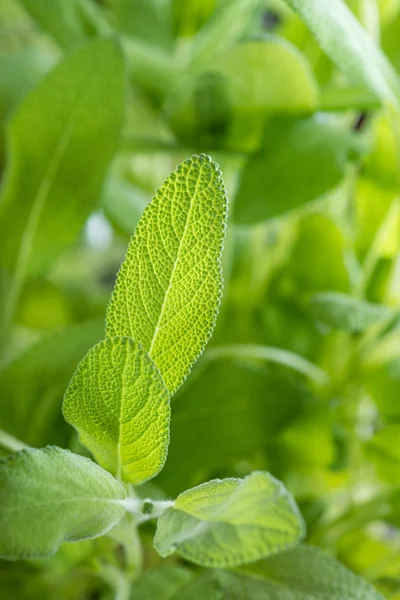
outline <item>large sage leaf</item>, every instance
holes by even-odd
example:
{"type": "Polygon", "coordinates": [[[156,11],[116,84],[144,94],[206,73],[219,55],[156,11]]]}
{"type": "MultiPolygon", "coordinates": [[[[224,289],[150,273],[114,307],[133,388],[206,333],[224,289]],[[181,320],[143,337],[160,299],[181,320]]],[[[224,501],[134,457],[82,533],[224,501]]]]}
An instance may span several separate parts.
{"type": "Polygon", "coordinates": [[[54,554],[63,541],[77,541],[97,537],[104,534],[120,520],[126,511],[122,501],[125,497],[125,490],[113,477],[90,460],[54,446],[49,446],[43,449],[34,449],[24,450],[0,461],[0,556],[11,559],[22,558],[30,558],[54,554]]]}
{"type": "Polygon", "coordinates": [[[33,90],[11,120],[9,134],[10,161],[3,195],[0,202],[0,265],[8,275],[5,277],[3,319],[7,322],[11,317],[26,274],[31,271],[42,271],[67,246],[73,242],[98,198],[106,169],[117,147],[121,128],[124,93],[124,65],[119,48],[113,40],[97,40],[86,45],[64,59],[50,75],[33,90]]]}
{"type": "Polygon", "coordinates": [[[78,366],[65,395],[63,406],[63,412],[65,419],[76,428],[83,444],[87,446],[100,464],[126,481],[138,484],[154,476],[161,470],[166,458],[169,439],[169,421],[170,417],[169,394],[155,365],[140,345],[127,338],[105,339],[92,348],[78,366]]]}
{"type": "Polygon", "coordinates": [[[178,496],[173,507],[168,508],[159,518],[154,544],[160,555],[166,557],[176,551],[186,559],[206,567],[231,567],[257,560],[280,551],[297,543],[304,534],[304,526],[301,516],[293,499],[282,484],[266,472],[255,472],[243,479],[234,479],[214,480],[191,489],[178,496]]]}
{"type": "Polygon", "coordinates": [[[400,104],[400,84],[397,74],[386,57],[375,44],[372,39],[359,23],[343,0],[285,0],[288,5],[295,10],[310,29],[332,61],[356,82],[366,85],[380,100],[400,104]]]}
{"type": "Polygon", "coordinates": [[[226,222],[227,198],[219,169],[208,156],[200,155],[186,160],[168,177],[144,212],[130,243],[125,260],[121,267],[107,313],[107,337],[127,336],[141,343],[156,364],[171,395],[180,385],[211,336],[220,302],[222,290],[221,254],[226,222]]]}

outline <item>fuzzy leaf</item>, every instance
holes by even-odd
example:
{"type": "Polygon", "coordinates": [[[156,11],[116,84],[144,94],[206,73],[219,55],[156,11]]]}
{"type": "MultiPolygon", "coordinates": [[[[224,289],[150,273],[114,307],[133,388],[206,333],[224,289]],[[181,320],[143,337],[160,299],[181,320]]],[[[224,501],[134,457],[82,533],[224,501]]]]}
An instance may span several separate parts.
{"type": "Polygon", "coordinates": [[[155,476],[161,469],[165,461],[169,442],[169,423],[170,417],[169,394],[155,365],[140,345],[127,338],[116,338],[105,340],[93,347],[79,365],[71,381],[64,398],[63,411],[65,419],[77,429],[81,441],[93,454],[98,462],[107,469],[133,484],[139,484],[155,476]]]}
{"type": "Polygon", "coordinates": [[[243,479],[234,479],[214,480],[191,489],[178,496],[173,507],[169,508],[160,516],[154,543],[156,549],[162,557],[166,557],[176,551],[186,559],[206,567],[231,567],[257,560],[280,551],[298,542],[304,533],[303,521],[294,500],[282,484],[266,472],[255,472],[243,479]]]}
{"type": "Polygon", "coordinates": [[[186,160],[168,177],[144,212],[130,243],[125,260],[121,267],[107,313],[107,337],[127,336],[141,343],[159,369],[166,385],[171,394],[180,386],[211,336],[220,302],[222,289],[221,254],[226,222],[227,199],[219,168],[208,156],[200,155],[186,160]]]}
{"type": "Polygon", "coordinates": [[[8,559],[40,557],[54,554],[64,541],[78,541],[103,535],[121,519],[125,511],[122,501],[125,497],[125,490],[112,476],[87,458],[53,446],[49,446],[43,449],[34,449],[24,450],[0,461],[0,556],[8,559]]]}

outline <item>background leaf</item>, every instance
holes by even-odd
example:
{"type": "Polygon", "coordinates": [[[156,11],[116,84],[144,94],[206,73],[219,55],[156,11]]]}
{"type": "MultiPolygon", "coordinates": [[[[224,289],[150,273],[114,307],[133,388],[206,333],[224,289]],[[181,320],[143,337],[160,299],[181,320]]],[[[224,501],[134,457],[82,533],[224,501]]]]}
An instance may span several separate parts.
{"type": "Polygon", "coordinates": [[[314,316],[319,320],[329,325],[334,328],[341,329],[357,333],[362,331],[369,327],[393,316],[393,312],[388,307],[369,303],[348,295],[337,292],[325,292],[313,296],[311,300],[311,309],[314,316]]]}
{"type": "Polygon", "coordinates": [[[138,484],[156,475],[161,469],[165,461],[169,442],[169,421],[170,415],[169,396],[161,377],[153,362],[138,344],[127,338],[115,338],[104,340],[92,348],[78,366],[65,395],[63,405],[63,413],[66,420],[76,428],[83,444],[90,450],[101,465],[131,483],[138,484]]]}
{"type": "Polygon", "coordinates": [[[97,320],[69,326],[56,332],[49,333],[0,370],[0,392],[2,399],[0,407],[0,427],[20,438],[30,445],[41,445],[51,443],[68,444],[71,433],[61,416],[62,397],[78,362],[93,344],[97,343],[104,333],[104,321],[97,320]]]}
{"type": "Polygon", "coordinates": [[[116,285],[107,312],[107,337],[128,336],[141,343],[156,364],[171,394],[179,387],[210,337],[214,326],[222,291],[222,278],[220,258],[226,223],[226,198],[225,189],[217,165],[208,157],[202,156],[189,158],[169,176],[143,214],[132,239],[124,262],[119,272],[116,285]]]}
{"type": "Polygon", "coordinates": [[[344,177],[349,156],[356,143],[350,133],[332,123],[314,117],[309,119],[275,119],[268,123],[265,129],[263,146],[259,151],[251,155],[243,170],[235,201],[235,221],[242,224],[254,223],[280,215],[321,197],[339,184],[344,177]]]}
{"type": "Polygon", "coordinates": [[[0,224],[2,231],[0,246],[0,265],[8,273],[3,291],[5,300],[4,317],[5,322],[11,317],[24,278],[28,272],[34,272],[47,267],[64,248],[73,242],[98,198],[105,172],[116,149],[121,129],[124,93],[123,62],[118,46],[112,40],[98,40],[85,46],[66,58],[28,97],[14,116],[10,125],[10,142],[11,160],[0,206],[0,224]],[[107,103],[98,101],[106,95],[107,103]]]}
{"type": "Polygon", "coordinates": [[[59,448],[50,446],[43,449],[33,449],[25,450],[0,461],[0,521],[2,533],[0,544],[0,555],[5,558],[30,558],[54,554],[63,541],[77,541],[103,535],[121,519],[125,511],[122,501],[126,495],[122,486],[110,475],[88,459],[59,448]]]}
{"type": "Polygon", "coordinates": [[[281,483],[265,472],[255,472],[242,480],[236,479],[214,480],[187,491],[177,497],[173,507],[169,508],[159,517],[154,544],[161,556],[165,557],[176,551],[186,559],[201,565],[211,567],[230,567],[253,561],[277,552],[296,543],[304,534],[304,526],[299,512],[292,498],[281,483]]]}
{"type": "Polygon", "coordinates": [[[285,0],[288,5],[296,11],[310,29],[333,62],[356,82],[362,83],[370,89],[382,100],[397,104],[400,102],[400,83],[396,73],[385,56],[378,48],[365,30],[360,25],[343,0],[285,0]]]}

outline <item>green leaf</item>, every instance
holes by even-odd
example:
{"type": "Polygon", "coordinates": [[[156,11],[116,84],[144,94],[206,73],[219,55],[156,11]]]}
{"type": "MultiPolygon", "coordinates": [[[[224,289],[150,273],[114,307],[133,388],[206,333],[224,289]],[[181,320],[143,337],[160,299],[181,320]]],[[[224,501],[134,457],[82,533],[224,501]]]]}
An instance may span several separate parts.
{"type": "Polygon", "coordinates": [[[270,36],[260,40],[251,40],[237,45],[217,61],[215,69],[225,75],[234,108],[239,111],[247,111],[247,118],[251,119],[250,111],[256,112],[301,113],[311,112],[317,108],[319,89],[310,65],[305,57],[295,46],[280,38],[270,36]]]}
{"type": "Polygon", "coordinates": [[[87,33],[83,15],[82,6],[86,0],[69,0],[67,3],[62,0],[19,0],[20,3],[31,17],[36,20],[43,29],[48,32],[65,48],[71,48],[85,40],[87,33]]]}
{"type": "Polygon", "coordinates": [[[147,570],[132,584],[131,591],[131,600],[154,600],[159,598],[163,600],[172,600],[176,598],[176,595],[181,589],[186,587],[194,575],[189,569],[178,566],[170,565],[147,570]]]}
{"type": "Polygon", "coordinates": [[[234,479],[214,480],[191,489],[178,496],[173,507],[167,509],[159,518],[154,543],[156,549],[162,557],[166,557],[176,551],[186,559],[206,567],[231,567],[254,561],[280,551],[298,542],[304,534],[304,526],[302,518],[292,497],[281,483],[266,472],[255,472],[243,479],[234,479]]]}
{"type": "Polygon", "coordinates": [[[65,395],[63,406],[64,418],[77,429],[81,441],[93,454],[98,462],[104,467],[130,483],[139,484],[153,477],[161,470],[166,458],[169,440],[169,423],[170,417],[169,394],[155,365],[140,345],[128,338],[115,338],[104,340],[92,348],[78,366],[65,395]]]}
{"type": "Polygon", "coordinates": [[[337,292],[323,292],[312,297],[311,302],[311,309],[315,318],[325,323],[334,328],[349,331],[356,333],[363,331],[372,325],[379,323],[393,315],[393,311],[389,308],[383,305],[373,304],[345,294],[337,292]]]}
{"type": "Polygon", "coordinates": [[[221,255],[226,223],[227,199],[219,168],[208,156],[200,155],[186,160],[168,177],[144,212],[130,243],[125,260],[120,269],[115,287],[107,312],[107,337],[127,336],[141,343],[160,371],[166,385],[171,394],[179,387],[188,374],[192,365],[201,353],[213,330],[220,302],[222,290],[221,255]]]}
{"type": "Polygon", "coordinates": [[[101,339],[104,331],[103,319],[69,326],[61,330],[47,334],[0,371],[0,394],[2,399],[0,405],[0,427],[31,445],[41,445],[51,443],[67,444],[70,437],[70,432],[60,414],[60,408],[64,392],[74,372],[77,363],[90,347],[101,339]]]}
{"type": "Polygon", "coordinates": [[[112,476],[88,459],[56,447],[49,446],[43,449],[33,449],[25,450],[0,461],[0,525],[2,533],[0,543],[0,556],[10,559],[39,557],[54,554],[64,541],[77,541],[97,537],[107,532],[120,520],[125,512],[123,501],[125,497],[125,490],[112,476]]]}
{"type": "MultiPolygon", "coordinates": [[[[176,588],[168,587],[167,600],[196,600],[202,598],[209,600],[233,599],[240,600],[383,600],[383,596],[379,593],[364,579],[354,574],[326,552],[310,546],[298,546],[240,571],[209,570],[197,576],[192,575],[192,580],[176,588]]],[[[159,596],[152,595],[153,589],[145,573],[137,582],[143,582],[142,595],[138,596],[138,600],[145,600],[159,596]]],[[[168,576],[169,569],[173,569],[171,574],[178,570],[175,566],[164,569],[155,570],[150,574],[155,581],[163,580],[165,571],[168,576]]]]}
{"type": "Polygon", "coordinates": [[[298,208],[322,196],[337,186],[343,179],[350,154],[355,142],[351,134],[335,124],[314,117],[307,119],[276,119],[268,123],[264,133],[264,141],[262,149],[251,155],[243,170],[235,202],[235,222],[242,224],[247,224],[269,219],[298,208]]]}
{"type": "Polygon", "coordinates": [[[3,319],[6,323],[11,317],[25,277],[28,272],[43,270],[65,247],[74,242],[86,219],[97,201],[107,167],[117,147],[121,128],[124,93],[124,65],[119,48],[113,40],[98,40],[84,46],[63,60],[52,73],[31,92],[12,119],[9,132],[11,157],[4,191],[0,204],[0,264],[9,274],[3,319]],[[106,98],[108,102],[99,102],[99,98],[106,98]]]}
{"type": "Polygon", "coordinates": [[[285,0],[290,7],[295,10],[317,39],[323,49],[334,63],[347,74],[354,82],[365,85],[382,100],[397,104],[400,102],[400,84],[397,74],[386,57],[379,49],[368,34],[361,26],[343,0],[285,0]]]}

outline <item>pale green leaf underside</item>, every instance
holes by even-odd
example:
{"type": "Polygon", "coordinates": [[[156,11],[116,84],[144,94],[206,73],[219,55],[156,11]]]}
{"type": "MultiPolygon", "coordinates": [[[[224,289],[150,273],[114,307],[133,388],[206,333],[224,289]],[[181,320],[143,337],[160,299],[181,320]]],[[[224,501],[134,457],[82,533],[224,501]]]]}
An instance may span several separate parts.
{"type": "Polygon", "coordinates": [[[154,543],[156,549],[161,556],[165,557],[176,551],[186,559],[206,567],[231,567],[257,560],[280,551],[298,542],[304,534],[304,525],[294,500],[282,484],[266,472],[255,472],[243,479],[214,480],[189,490],[178,496],[173,507],[168,509],[160,516],[154,543]]]}
{"type": "Polygon", "coordinates": [[[334,328],[355,332],[360,332],[373,325],[390,318],[394,313],[391,309],[383,305],[373,304],[345,294],[337,292],[324,292],[315,295],[311,300],[311,309],[314,316],[318,319],[334,328]]]}
{"type": "Polygon", "coordinates": [[[210,337],[215,323],[222,292],[221,254],[226,224],[227,197],[218,166],[208,157],[201,155],[186,160],[168,177],[144,212],[130,243],[125,260],[121,267],[107,313],[107,337],[127,336],[141,343],[156,364],[171,395],[179,387],[210,337]]]}
{"type": "Polygon", "coordinates": [[[288,5],[296,11],[315,36],[323,49],[335,64],[355,81],[367,86],[371,90],[382,100],[400,104],[400,84],[396,73],[389,61],[362,27],[343,0],[284,0],[288,5]]]}
{"type": "Polygon", "coordinates": [[[81,441],[93,454],[100,465],[129,482],[137,485],[154,476],[161,470],[166,458],[169,440],[169,423],[170,417],[169,394],[155,365],[140,345],[127,338],[117,338],[105,340],[93,347],[79,365],[71,381],[64,398],[63,413],[66,420],[77,429],[81,441]]]}
{"type": "Polygon", "coordinates": [[[125,497],[125,490],[112,476],[87,458],[76,455],[66,450],[50,446],[43,449],[34,449],[24,450],[0,461],[0,556],[9,559],[30,558],[54,554],[64,541],[78,541],[103,535],[121,519],[125,511],[122,501],[125,497]]]}

